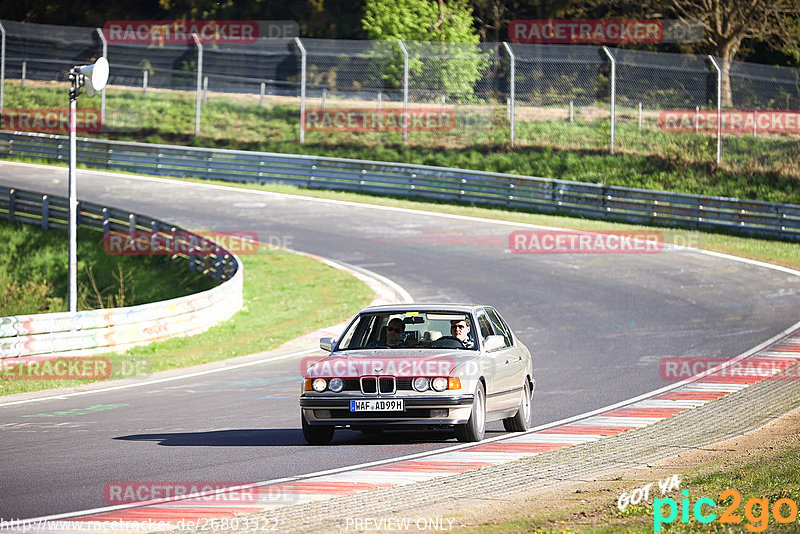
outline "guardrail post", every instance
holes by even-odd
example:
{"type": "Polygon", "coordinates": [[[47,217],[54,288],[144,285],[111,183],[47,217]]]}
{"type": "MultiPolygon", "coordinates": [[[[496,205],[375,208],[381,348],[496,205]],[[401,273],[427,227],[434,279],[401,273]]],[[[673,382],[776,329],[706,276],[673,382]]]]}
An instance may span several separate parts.
{"type": "Polygon", "coordinates": [[[214,260],[215,276],[216,279],[219,280],[222,278],[222,261],[219,255],[217,255],[214,260]]]}
{"type": "Polygon", "coordinates": [[[263,81],[260,84],[260,96],[259,107],[262,108],[264,107],[265,97],[265,89],[266,85],[263,81]]]}
{"type": "Polygon", "coordinates": [[[22,63],[21,72],[21,88],[25,88],[26,75],[26,71],[27,61],[23,61],[22,63]]]}
{"type": "Polygon", "coordinates": [[[720,67],[716,60],[713,56],[709,55],[707,56],[711,63],[717,74],[717,141],[716,162],[718,166],[721,161],[721,111],[722,89],[722,72],[720,67]]]}
{"type": "Polygon", "coordinates": [[[46,195],[42,195],[42,218],[41,225],[44,230],[49,230],[49,197],[46,195]]]}
{"type": "Polygon", "coordinates": [[[409,82],[409,54],[402,40],[398,39],[398,42],[401,48],[404,58],[403,90],[403,138],[405,144],[407,142],[408,134],[408,104],[409,82]]]}
{"type": "Polygon", "coordinates": [[[0,113],[2,113],[4,109],[4,98],[5,76],[6,43],[6,32],[1,22],[0,25],[0,113]]]}
{"type": "Polygon", "coordinates": [[[510,146],[513,147],[515,139],[515,57],[510,47],[507,42],[503,42],[504,47],[510,58],[510,134],[510,146]]]}
{"type": "Polygon", "coordinates": [[[611,62],[611,76],[610,101],[611,108],[610,112],[611,116],[610,121],[611,130],[610,135],[610,153],[613,154],[615,145],[615,113],[616,79],[616,61],[610,50],[605,46],[601,47],[611,62]]]}
{"type": "Polygon", "coordinates": [[[197,33],[192,33],[192,37],[197,47],[198,60],[197,65],[196,96],[195,130],[195,136],[199,136],[200,132],[201,108],[201,91],[203,59],[203,49],[201,41],[197,33]]]}
{"type": "Polygon", "coordinates": [[[105,206],[102,210],[102,231],[104,236],[108,234],[110,230],[110,223],[109,210],[105,206]]]}
{"type": "MultiPolygon", "coordinates": [[[[105,124],[106,98],[106,89],[105,85],[101,91],[101,125],[105,124]]],[[[98,34],[102,44],[102,57],[105,57],[107,60],[107,42],[100,28],[95,28],[98,34]]]]}
{"type": "Polygon", "coordinates": [[[305,119],[306,97],[306,75],[307,55],[306,50],[299,37],[295,37],[294,40],[301,53],[301,76],[300,99],[300,144],[304,143],[305,135],[305,119]]]}
{"type": "Polygon", "coordinates": [[[9,221],[12,222],[14,221],[14,217],[16,200],[16,191],[12,188],[9,192],[9,211],[7,216],[9,221]]]}
{"type": "Polygon", "coordinates": [[[142,91],[142,96],[145,97],[147,92],[148,82],[148,74],[149,74],[147,69],[143,69],[142,91]]]}
{"type": "Polygon", "coordinates": [[[131,235],[135,235],[136,229],[136,218],[135,214],[129,214],[129,232],[131,235]]]}

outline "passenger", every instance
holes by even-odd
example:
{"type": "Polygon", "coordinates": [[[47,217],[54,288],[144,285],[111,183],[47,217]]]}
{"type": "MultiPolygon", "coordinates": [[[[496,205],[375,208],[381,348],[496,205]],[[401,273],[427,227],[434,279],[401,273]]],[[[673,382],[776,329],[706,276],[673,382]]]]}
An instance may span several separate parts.
{"type": "Polygon", "coordinates": [[[465,319],[451,321],[451,335],[461,341],[465,348],[472,349],[474,346],[474,342],[470,333],[470,329],[469,322],[465,319]]]}

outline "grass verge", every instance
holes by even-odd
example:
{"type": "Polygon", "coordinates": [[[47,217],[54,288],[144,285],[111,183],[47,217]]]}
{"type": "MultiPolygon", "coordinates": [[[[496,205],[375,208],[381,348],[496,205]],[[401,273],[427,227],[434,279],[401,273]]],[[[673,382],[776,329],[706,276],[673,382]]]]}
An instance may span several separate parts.
{"type": "MultiPolygon", "coordinates": [[[[261,246],[259,253],[240,257],[244,266],[244,306],[233,318],[198,335],[173,339],[133,348],[122,354],[107,353],[112,365],[111,379],[143,375],[160,371],[191,366],[272,349],[311,330],[343,321],[372,300],[372,292],[365,284],[346,273],[307,257],[261,246]]],[[[66,381],[0,380],[0,394],[4,395],[85,384],[85,381],[66,381]]]]}
{"type": "MultiPolygon", "coordinates": [[[[164,256],[128,256],[107,254],[103,249],[101,232],[80,228],[77,240],[78,310],[131,306],[175,298],[208,289],[216,285],[215,281],[189,271],[183,263],[173,262],[164,256]]],[[[68,242],[66,229],[45,231],[35,225],[18,222],[12,223],[2,219],[0,225],[0,317],[67,311],[66,297],[68,284],[67,262],[68,242]]]]}
{"type": "MultiPolygon", "coordinates": [[[[792,203],[800,203],[800,152],[795,136],[773,134],[759,135],[725,135],[721,165],[715,164],[716,137],[705,133],[668,133],[659,128],[657,111],[652,110],[645,116],[643,129],[629,110],[618,109],[615,154],[609,154],[610,127],[607,105],[591,105],[573,122],[566,121],[563,108],[518,105],[514,148],[509,144],[509,125],[504,106],[455,105],[457,127],[453,131],[428,133],[412,132],[405,144],[401,133],[307,131],[304,145],[299,143],[299,104],[295,98],[270,97],[264,107],[259,107],[259,95],[211,93],[202,111],[201,135],[194,137],[195,95],[193,91],[151,90],[143,97],[140,90],[109,86],[107,93],[107,125],[111,131],[85,135],[135,141],[390,161],[519,174],[641,188],[792,203]]],[[[29,82],[23,90],[16,79],[7,81],[6,104],[7,109],[63,108],[66,84],[55,82],[29,82]]],[[[371,102],[349,102],[330,99],[329,110],[344,106],[371,107],[371,102]]],[[[100,98],[82,100],[81,108],[98,108],[100,98]]],[[[309,100],[308,107],[319,107],[321,101],[309,100]]]]}

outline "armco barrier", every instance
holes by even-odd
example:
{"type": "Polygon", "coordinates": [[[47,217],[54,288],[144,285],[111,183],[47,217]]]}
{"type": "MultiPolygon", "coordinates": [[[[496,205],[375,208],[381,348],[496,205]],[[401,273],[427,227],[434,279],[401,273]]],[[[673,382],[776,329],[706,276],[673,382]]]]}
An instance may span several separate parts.
{"type": "MultiPolygon", "coordinates": [[[[304,187],[420,197],[430,199],[477,203],[627,222],[757,235],[793,241],[800,241],[800,205],[674,193],[516,175],[428,166],[335,158],[175,146],[79,138],[77,142],[78,161],[87,166],[109,170],[124,170],[154,175],[195,177],[239,182],[282,183],[304,187]]],[[[68,162],[68,136],[0,131],[0,155],[68,162]]]]}
{"type": "MultiPolygon", "coordinates": [[[[44,355],[80,355],[121,350],[137,345],[177,336],[198,333],[232,316],[242,306],[243,270],[235,255],[224,251],[218,254],[196,255],[174,254],[173,259],[177,261],[187,261],[189,268],[222,280],[221,284],[209,290],[175,299],[130,307],[82,311],[74,314],[68,312],[5,317],[0,317],[0,359],[18,357],[44,355]]],[[[45,229],[66,228],[68,218],[67,199],[32,192],[0,187],[0,213],[10,220],[38,224],[45,229]]],[[[79,202],[78,225],[101,230],[105,233],[125,234],[133,231],[160,232],[184,232],[179,228],[158,220],[86,202],[79,202]]]]}

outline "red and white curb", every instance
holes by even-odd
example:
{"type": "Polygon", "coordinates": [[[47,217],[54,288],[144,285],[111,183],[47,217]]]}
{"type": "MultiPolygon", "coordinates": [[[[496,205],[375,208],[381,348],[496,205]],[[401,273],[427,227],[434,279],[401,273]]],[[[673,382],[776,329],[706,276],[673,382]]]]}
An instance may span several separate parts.
{"type": "Polygon", "coordinates": [[[548,425],[520,434],[489,439],[477,444],[463,444],[435,453],[422,453],[388,461],[341,469],[278,481],[268,481],[228,492],[203,494],[179,500],[165,499],[137,505],[125,505],[55,517],[52,523],[42,524],[47,518],[38,518],[29,524],[5,527],[9,532],[21,532],[39,523],[40,532],[84,532],[90,524],[92,532],[152,531],[206,524],[283,507],[379,489],[406,485],[501,464],[600,439],[644,427],[733,393],[763,380],[798,380],[798,376],[774,376],[800,360],[800,324],[748,352],[687,380],[626,402],[548,425]],[[747,370],[760,369],[757,374],[747,370]]]}

